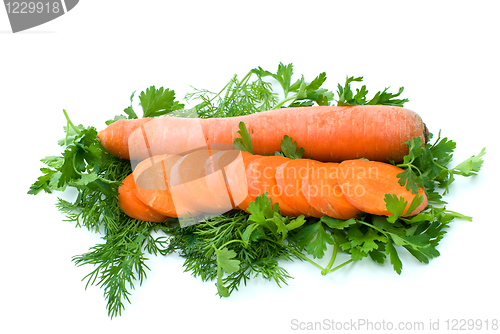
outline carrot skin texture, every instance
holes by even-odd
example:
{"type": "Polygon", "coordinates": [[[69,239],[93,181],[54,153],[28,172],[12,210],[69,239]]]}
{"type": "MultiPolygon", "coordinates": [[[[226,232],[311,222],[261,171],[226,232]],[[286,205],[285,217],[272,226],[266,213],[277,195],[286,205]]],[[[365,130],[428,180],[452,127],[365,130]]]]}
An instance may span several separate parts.
{"type": "Polygon", "coordinates": [[[108,152],[120,158],[130,160],[129,149],[129,142],[128,142],[130,134],[142,125],[150,121],[152,118],[142,118],[140,119],[120,120],[113,123],[105,129],[98,132],[98,137],[101,143],[108,152]]]}
{"type": "Polygon", "coordinates": [[[118,201],[121,208],[128,216],[139,220],[153,222],[161,222],[165,221],[168,217],[154,210],[146,205],[140,200],[139,200],[135,194],[135,190],[136,186],[133,174],[129,174],[123,181],[123,185],[120,186],[118,190],[119,194],[118,197],[118,201]]]}
{"type": "Polygon", "coordinates": [[[237,134],[239,122],[244,122],[252,138],[254,153],[258,155],[270,154],[280,150],[280,143],[284,135],[289,135],[305,150],[304,157],[327,162],[340,162],[345,160],[361,158],[378,161],[401,161],[408,152],[405,142],[415,137],[421,137],[422,142],[426,142],[426,128],[419,115],[408,109],[400,107],[373,105],[363,106],[320,106],[277,109],[244,116],[225,118],[191,119],[168,117],[145,119],[119,120],[97,134],[102,144],[110,152],[122,158],[129,159],[128,145],[144,146],[145,140],[152,151],[131,148],[139,158],[160,154],[180,154],[207,144],[218,143],[232,144],[237,134]]]}
{"type": "MultiPolygon", "coordinates": [[[[392,215],[387,209],[384,199],[386,194],[393,194],[399,197],[403,197],[407,203],[407,210],[415,195],[399,184],[397,175],[403,171],[403,169],[387,163],[373,161],[359,160],[347,160],[339,164],[339,183],[346,198],[352,205],[360,210],[371,214],[388,216],[392,215]]],[[[419,195],[424,195],[422,204],[412,212],[403,216],[409,216],[417,214],[423,210],[428,205],[428,200],[423,188],[420,188],[419,195]]]]}

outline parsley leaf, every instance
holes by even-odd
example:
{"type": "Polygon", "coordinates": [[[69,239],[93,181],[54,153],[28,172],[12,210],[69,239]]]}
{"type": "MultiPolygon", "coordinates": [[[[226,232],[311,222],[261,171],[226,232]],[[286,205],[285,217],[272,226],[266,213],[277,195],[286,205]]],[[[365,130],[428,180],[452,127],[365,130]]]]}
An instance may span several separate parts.
{"type": "Polygon", "coordinates": [[[175,92],[168,89],[164,89],[163,87],[156,89],[155,86],[151,86],[140,94],[139,98],[143,111],[143,117],[156,117],[164,115],[172,111],[180,109],[184,107],[184,105],[179,103],[180,102],[175,101],[175,92]]]}
{"type": "Polygon", "coordinates": [[[272,109],[282,108],[281,107],[288,103],[288,107],[311,106],[315,103],[319,105],[330,105],[329,101],[333,101],[334,93],[322,87],[327,78],[325,72],[320,73],[314,80],[309,83],[305,81],[304,75],[292,84],[293,68],[293,64],[285,65],[281,62],[276,73],[265,70],[260,67],[251,70],[251,72],[256,74],[260,78],[269,76],[275,79],[282,87],[284,95],[284,99],[274,105],[272,109]],[[289,93],[295,93],[292,95],[289,93]]]}
{"type": "Polygon", "coordinates": [[[297,149],[297,142],[293,141],[293,140],[290,136],[285,135],[280,144],[282,151],[285,157],[293,159],[301,159],[303,155],[305,149],[301,148],[297,149]]]}
{"type": "Polygon", "coordinates": [[[422,178],[419,177],[411,168],[407,168],[396,176],[400,179],[398,181],[400,185],[405,186],[406,189],[411,191],[412,193],[417,194],[423,184],[422,178]]]}
{"type": "MultiPolygon", "coordinates": [[[[244,241],[247,242],[252,238],[252,234],[259,226],[270,231],[276,240],[282,241],[286,238],[289,231],[299,228],[306,222],[303,215],[291,220],[287,217],[283,217],[280,212],[278,203],[273,203],[269,197],[268,199],[267,192],[262,195],[257,197],[254,202],[249,203],[247,211],[251,214],[250,215],[247,221],[256,223],[248,226],[243,235],[244,237],[244,241]]],[[[265,236],[261,228],[256,231],[262,236],[265,236]]]]}
{"type": "Polygon", "coordinates": [[[367,228],[364,234],[359,225],[350,227],[346,235],[349,241],[349,245],[343,244],[341,246],[344,250],[350,249],[353,260],[359,260],[363,257],[367,256],[370,252],[379,248],[377,241],[383,242],[387,242],[387,238],[383,235],[381,235],[376,231],[372,228],[367,228]]]}
{"type": "Polygon", "coordinates": [[[355,95],[351,89],[350,83],[355,82],[362,82],[363,77],[347,77],[344,87],[338,84],[338,88],[337,93],[338,97],[337,106],[356,105],[361,105],[366,104],[366,97],[367,92],[365,84],[362,86],[361,90],[357,90],[355,95]]]}
{"type": "Polygon", "coordinates": [[[398,106],[403,107],[404,103],[409,102],[409,99],[405,98],[406,99],[394,99],[397,97],[401,95],[404,90],[403,86],[399,88],[398,93],[394,94],[386,92],[390,88],[388,87],[381,92],[380,91],[376,93],[374,97],[366,104],[371,105],[385,105],[398,106]]]}
{"type": "Polygon", "coordinates": [[[401,95],[404,89],[402,86],[399,90],[398,93],[394,94],[386,92],[390,88],[386,88],[381,92],[377,92],[373,98],[367,101],[367,97],[368,91],[365,84],[359,90],[357,87],[355,95],[351,88],[351,83],[356,82],[362,82],[364,77],[347,77],[344,86],[338,84],[338,88],[337,93],[338,97],[337,106],[362,105],[387,105],[403,107],[404,103],[408,102],[410,99],[394,99],[401,95]]]}
{"type": "Polygon", "coordinates": [[[132,105],[134,96],[136,92],[137,91],[133,91],[130,97],[130,106],[124,109],[124,113],[127,114],[129,119],[137,119],[138,117],[134,110],[133,109],[132,105]]]}
{"type": "Polygon", "coordinates": [[[483,164],[482,158],[486,152],[484,147],[477,156],[475,155],[467,159],[456,166],[451,170],[451,174],[456,174],[467,177],[477,174],[481,168],[483,164]]]}
{"type": "Polygon", "coordinates": [[[453,156],[453,153],[456,147],[456,143],[453,141],[446,138],[440,139],[440,135],[434,144],[428,148],[433,158],[435,158],[437,163],[440,165],[446,166],[451,160],[453,156]]]}
{"type": "MultiPolygon", "coordinates": [[[[260,77],[264,77],[269,76],[273,77],[281,86],[285,94],[285,98],[287,97],[291,87],[291,81],[293,73],[293,64],[284,65],[284,64],[280,62],[276,74],[269,71],[265,70],[260,67],[252,69],[251,72],[256,74],[260,77]]],[[[293,86],[295,90],[299,84],[297,81],[293,86]]]]}
{"type": "Polygon", "coordinates": [[[356,223],[356,220],[352,218],[350,219],[344,220],[331,217],[327,216],[324,216],[319,219],[330,228],[333,229],[343,229],[352,225],[356,223]]]}
{"type": "Polygon", "coordinates": [[[315,258],[323,258],[324,254],[327,249],[327,244],[333,245],[334,241],[333,237],[329,234],[326,231],[321,220],[314,223],[309,224],[301,229],[295,234],[294,239],[310,254],[315,258]]]}
{"type": "Polygon", "coordinates": [[[29,189],[28,194],[36,195],[42,190],[48,193],[52,193],[53,189],[54,190],[64,191],[65,187],[58,187],[59,180],[61,173],[53,169],[47,168],[41,168],[40,170],[43,174],[39,177],[38,177],[37,181],[32,184],[29,189]]]}
{"type": "Polygon", "coordinates": [[[429,201],[438,204],[445,204],[442,200],[442,195],[436,191],[436,187],[445,188],[444,194],[448,193],[450,184],[455,180],[455,175],[468,176],[476,175],[482,167],[485,148],[482,149],[480,153],[469,158],[459,164],[455,167],[450,169],[448,165],[452,159],[453,153],[456,143],[446,138],[440,139],[440,133],[434,144],[427,143],[422,147],[421,138],[416,137],[406,143],[409,149],[408,154],[403,158],[403,163],[397,165],[405,170],[398,174],[399,183],[415,194],[417,194],[420,188],[424,187],[428,197],[429,201]]]}
{"type": "Polygon", "coordinates": [[[237,149],[248,152],[252,154],[253,154],[253,148],[251,139],[250,134],[249,134],[245,124],[242,122],[239,123],[239,128],[240,130],[236,132],[240,135],[240,138],[236,138],[233,140],[233,144],[235,147],[237,149]]]}
{"type": "Polygon", "coordinates": [[[237,271],[239,268],[240,261],[233,259],[236,255],[236,254],[233,250],[229,250],[225,246],[222,250],[217,249],[216,251],[217,263],[226,273],[231,273],[237,271]]]}
{"type": "Polygon", "coordinates": [[[404,214],[413,213],[422,203],[425,195],[415,195],[412,200],[409,206],[407,201],[403,197],[399,197],[393,194],[385,194],[384,200],[386,204],[387,209],[392,215],[388,216],[387,219],[390,223],[394,223],[398,218],[404,214]],[[408,206],[408,209],[405,208],[408,206]]]}
{"type": "MultiPolygon", "coordinates": [[[[139,96],[140,104],[143,111],[143,118],[148,117],[159,117],[180,109],[184,108],[184,105],[175,100],[175,93],[173,90],[165,89],[161,87],[156,90],[155,86],[151,86],[145,90],[147,91],[142,91],[139,96]]],[[[126,115],[117,115],[112,119],[105,122],[107,126],[121,119],[135,119],[139,118],[132,105],[133,99],[136,92],[135,90],[130,97],[130,106],[129,106],[123,110],[126,115]]]]}
{"type": "Polygon", "coordinates": [[[395,248],[392,242],[388,242],[385,249],[387,254],[389,255],[391,263],[395,271],[399,274],[401,274],[403,265],[395,248]]]}
{"type": "Polygon", "coordinates": [[[229,250],[225,247],[222,249],[215,249],[216,254],[217,270],[217,281],[216,285],[218,293],[221,297],[226,297],[230,296],[228,288],[223,285],[223,281],[222,279],[223,275],[222,270],[229,274],[239,270],[240,268],[240,261],[235,259],[236,254],[233,250],[229,250]]]}
{"type": "Polygon", "coordinates": [[[399,197],[393,194],[385,194],[384,201],[385,201],[387,210],[391,213],[392,213],[392,216],[388,216],[387,219],[390,223],[394,223],[404,212],[408,203],[407,202],[404,198],[405,197],[399,197]]]}

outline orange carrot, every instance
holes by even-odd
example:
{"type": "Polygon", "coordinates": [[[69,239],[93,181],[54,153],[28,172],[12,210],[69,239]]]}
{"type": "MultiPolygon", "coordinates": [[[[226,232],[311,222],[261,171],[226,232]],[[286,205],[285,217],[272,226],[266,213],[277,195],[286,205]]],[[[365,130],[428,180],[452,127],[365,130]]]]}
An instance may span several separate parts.
{"type": "Polygon", "coordinates": [[[346,199],[338,182],[338,163],[317,163],[307,170],[306,176],[303,180],[302,187],[302,191],[309,205],[316,209],[323,215],[341,219],[356,218],[361,211],[355,207],[346,199]]]}
{"type": "Polygon", "coordinates": [[[258,178],[253,176],[258,160],[261,160],[262,156],[256,155],[244,155],[243,159],[245,170],[245,183],[247,186],[247,194],[241,203],[237,204],[237,208],[242,210],[246,210],[249,203],[254,201],[259,194],[257,190],[257,186],[258,178]]]}
{"type": "MultiPolygon", "coordinates": [[[[138,164],[134,171],[135,183],[128,188],[134,187],[135,200],[140,203],[136,211],[143,212],[148,208],[162,215],[172,217],[181,217],[188,214],[199,216],[207,214],[217,215],[235,208],[247,210],[249,203],[266,192],[273,203],[278,203],[282,214],[286,216],[297,216],[302,215],[320,217],[324,215],[342,219],[354,218],[362,212],[378,215],[392,215],[386,208],[385,195],[392,194],[403,198],[408,202],[407,210],[415,195],[399,184],[397,175],[403,170],[391,164],[364,160],[348,160],[341,163],[324,163],[307,159],[298,159],[294,160],[280,156],[260,156],[234,150],[225,151],[207,150],[197,150],[183,156],[162,155],[147,159],[138,164]]],[[[423,188],[419,194],[423,196],[423,202],[411,213],[404,212],[404,216],[417,214],[427,206],[428,201],[423,188]]],[[[124,204],[124,212],[131,212],[131,216],[138,217],[130,207],[134,203],[130,200],[124,204]]]]}
{"type": "Polygon", "coordinates": [[[98,137],[103,145],[107,151],[116,156],[121,158],[128,159],[130,158],[129,153],[129,135],[135,130],[151,120],[151,118],[144,118],[140,119],[123,120],[112,123],[112,125],[107,127],[106,130],[101,131],[98,133],[98,137]]]}
{"type": "Polygon", "coordinates": [[[401,161],[408,151],[405,142],[415,137],[421,137],[422,142],[426,142],[428,132],[420,116],[410,110],[400,107],[373,105],[363,106],[321,106],[277,109],[244,116],[225,118],[200,119],[168,117],[132,120],[119,120],[98,133],[100,141],[107,150],[122,158],[139,160],[151,156],[161,154],[179,154],[214,143],[232,143],[237,134],[239,122],[244,122],[252,138],[254,153],[259,155],[270,154],[280,149],[280,143],[284,135],[292,137],[305,150],[304,157],[322,161],[338,162],[349,159],[364,158],[385,162],[389,159],[395,161],[401,161]]]}
{"type": "Polygon", "coordinates": [[[276,182],[284,201],[297,211],[307,216],[320,217],[324,215],[308,202],[302,191],[303,179],[306,178],[309,171],[314,165],[319,165],[322,163],[309,159],[293,159],[277,167],[275,176],[276,182]]]}
{"type": "Polygon", "coordinates": [[[170,179],[169,183],[174,199],[177,195],[181,201],[192,210],[207,213],[214,213],[221,214],[234,208],[230,198],[225,180],[224,175],[221,171],[215,171],[215,167],[213,163],[212,156],[220,151],[202,149],[181,157],[173,166],[170,172],[170,179]]]}
{"type": "MultiPolygon", "coordinates": [[[[397,175],[404,170],[391,164],[373,161],[359,160],[348,160],[340,163],[338,177],[339,183],[346,198],[353,206],[364,212],[379,215],[383,215],[387,216],[392,214],[386,208],[386,204],[384,200],[386,194],[393,194],[399,197],[403,197],[408,203],[406,209],[407,210],[415,195],[399,184],[397,175]]],[[[423,188],[421,188],[418,194],[424,196],[423,201],[420,206],[410,213],[405,215],[414,215],[420,212],[427,206],[428,200],[423,188]]]]}
{"type": "Polygon", "coordinates": [[[246,175],[250,175],[250,179],[247,179],[249,189],[248,192],[255,198],[262,195],[267,192],[267,196],[271,199],[273,203],[278,203],[282,214],[288,216],[300,216],[302,213],[294,208],[286,202],[280,189],[277,185],[275,176],[277,167],[289,161],[290,159],[280,156],[263,156],[259,159],[255,160],[251,163],[252,173],[246,175]]]}
{"type": "Polygon", "coordinates": [[[118,201],[121,208],[128,216],[139,220],[153,222],[161,222],[165,221],[168,217],[154,210],[146,205],[136,197],[135,193],[136,185],[134,179],[133,174],[129,174],[123,181],[123,185],[120,186],[118,190],[119,194],[118,197],[118,201]]]}
{"type": "MultiPolygon", "coordinates": [[[[196,216],[208,214],[217,215],[235,208],[235,203],[240,203],[247,196],[246,187],[245,167],[241,165],[241,172],[235,164],[242,161],[243,152],[234,150],[223,151],[200,149],[183,156],[177,155],[162,155],[147,159],[139,163],[134,171],[137,182],[137,197],[150,207],[157,211],[172,217],[184,216],[188,214],[196,216]],[[240,193],[242,189],[246,189],[244,193],[240,193]]],[[[257,157],[246,153],[248,156],[257,157]]]]}
{"type": "Polygon", "coordinates": [[[174,165],[182,157],[173,155],[163,155],[147,159],[138,164],[134,170],[133,174],[136,181],[135,193],[138,199],[154,210],[170,217],[179,217],[189,213],[195,214],[197,213],[186,205],[184,200],[176,198],[176,201],[172,198],[171,189],[168,183],[170,175],[170,171],[174,165]]]}
{"type": "Polygon", "coordinates": [[[223,177],[233,208],[237,208],[247,197],[248,193],[248,188],[246,176],[245,159],[248,161],[248,157],[255,157],[255,156],[247,152],[229,149],[224,151],[220,151],[212,155],[211,159],[215,173],[221,173],[223,177]]]}

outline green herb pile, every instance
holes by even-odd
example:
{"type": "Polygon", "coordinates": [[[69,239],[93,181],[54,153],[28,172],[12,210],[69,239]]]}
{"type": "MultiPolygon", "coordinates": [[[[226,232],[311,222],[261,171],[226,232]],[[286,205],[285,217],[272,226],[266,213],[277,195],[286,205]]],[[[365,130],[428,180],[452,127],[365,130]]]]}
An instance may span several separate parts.
{"type": "MultiPolygon", "coordinates": [[[[47,166],[41,169],[42,174],[30,187],[28,194],[60,192],[70,187],[76,189],[78,194],[74,202],[58,198],[57,208],[65,214],[68,220],[95,233],[103,233],[103,242],[89,249],[87,253],[75,256],[73,260],[76,265],[91,265],[92,270],[84,279],[87,284],[102,287],[107,303],[108,314],[111,318],[121,314],[132,290],[147,277],[147,255],[165,255],[176,253],[185,259],[184,268],[194,276],[206,281],[214,281],[219,296],[227,297],[249,280],[259,276],[283,287],[291,277],[283,266],[288,261],[300,260],[315,266],[321,274],[326,275],[354,262],[367,258],[381,264],[387,260],[399,275],[403,267],[398,253],[406,250],[423,264],[440,255],[437,247],[454,218],[471,220],[471,217],[447,210],[443,198],[456,176],[472,176],[479,172],[485,150],[453,167],[449,167],[456,144],[451,140],[440,136],[431,143],[422,144],[419,137],[407,142],[409,153],[398,166],[405,170],[399,176],[401,184],[416,194],[423,185],[429,201],[427,208],[415,216],[403,217],[407,203],[401,198],[386,194],[386,207],[394,215],[388,217],[365,214],[357,219],[342,220],[329,217],[313,218],[281,216],[278,204],[272,202],[265,194],[250,204],[248,212],[234,210],[198,224],[182,228],[174,217],[160,224],[141,221],[126,216],[119,208],[117,197],[120,183],[131,171],[130,162],[116,157],[106,151],[97,139],[97,129],[92,126],[74,125],[64,111],[68,123],[64,129],[65,137],[58,143],[63,149],[61,156],[50,156],[40,160],[47,166]],[[335,260],[339,251],[349,254],[351,258],[340,264],[335,260]],[[323,267],[314,260],[330,256],[327,266],[323,267]]],[[[208,118],[238,116],[278,108],[320,105],[354,105],[377,104],[403,106],[409,99],[398,99],[403,91],[402,86],[396,94],[388,93],[388,87],[369,98],[366,86],[352,90],[351,84],[362,81],[362,77],[347,77],[344,85],[338,84],[336,93],[322,87],[326,79],[326,73],[320,74],[309,83],[303,78],[293,81],[293,65],[279,64],[276,74],[259,67],[251,70],[241,80],[235,75],[218,93],[196,88],[184,98],[188,102],[195,102],[195,107],[188,109],[175,99],[174,91],[153,86],[138,94],[144,117],[176,116],[208,118]],[[283,90],[275,93],[272,86],[273,79],[283,90]]],[[[285,136],[281,144],[281,152],[268,152],[292,158],[302,158],[303,149],[291,137],[285,136]]],[[[252,152],[251,137],[241,123],[239,137],[234,144],[239,149],[252,152]]],[[[109,124],[117,120],[139,118],[132,106],[135,91],[131,97],[131,106],[125,108],[123,113],[104,123],[109,124]]],[[[418,207],[423,196],[416,196],[410,207],[418,207]]]]}

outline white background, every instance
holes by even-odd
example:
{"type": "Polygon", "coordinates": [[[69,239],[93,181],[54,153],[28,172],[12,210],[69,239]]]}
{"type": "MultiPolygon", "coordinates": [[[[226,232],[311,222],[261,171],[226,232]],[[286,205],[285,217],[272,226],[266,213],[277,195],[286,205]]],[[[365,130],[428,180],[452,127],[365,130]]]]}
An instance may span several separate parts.
{"type": "Polygon", "coordinates": [[[251,1],[107,1],[83,0],[69,13],[53,21],[24,32],[12,34],[5,10],[0,6],[0,94],[2,158],[0,166],[3,183],[0,252],[0,331],[6,333],[56,333],[153,332],[157,333],[204,332],[215,328],[219,333],[294,332],[292,322],[350,321],[364,318],[372,322],[425,322],[440,320],[440,330],[446,329],[445,319],[499,319],[498,250],[499,233],[497,172],[498,164],[499,64],[498,34],[500,30],[498,1],[251,1]],[[256,66],[275,71],[279,62],[295,64],[295,72],[309,80],[324,70],[329,77],[325,85],[334,91],[338,82],[343,83],[346,75],[363,76],[371,93],[390,85],[395,92],[402,85],[411,101],[405,106],[419,113],[433,133],[440,131],[457,142],[456,162],[487,148],[485,167],[478,177],[458,180],[453,186],[448,208],[475,217],[472,222],[455,220],[439,248],[441,256],[425,266],[400,250],[405,269],[399,277],[388,264],[380,266],[367,259],[325,277],[307,263],[283,263],[294,279],[281,289],[274,284],[257,278],[227,299],[218,298],[213,282],[204,283],[183,272],[182,260],[175,255],[150,259],[148,279],[134,292],[122,316],[109,321],[101,288],[86,286],[81,280],[92,268],[74,266],[70,259],[101,241],[100,237],[65,221],[54,205],[58,194],[30,196],[25,193],[40,174],[40,158],[59,153],[58,140],[65,124],[62,109],[66,109],[74,122],[104,128],[104,122],[128,106],[130,93],[153,85],[173,88],[181,99],[191,86],[218,90],[235,74],[242,76],[256,66]]]}

